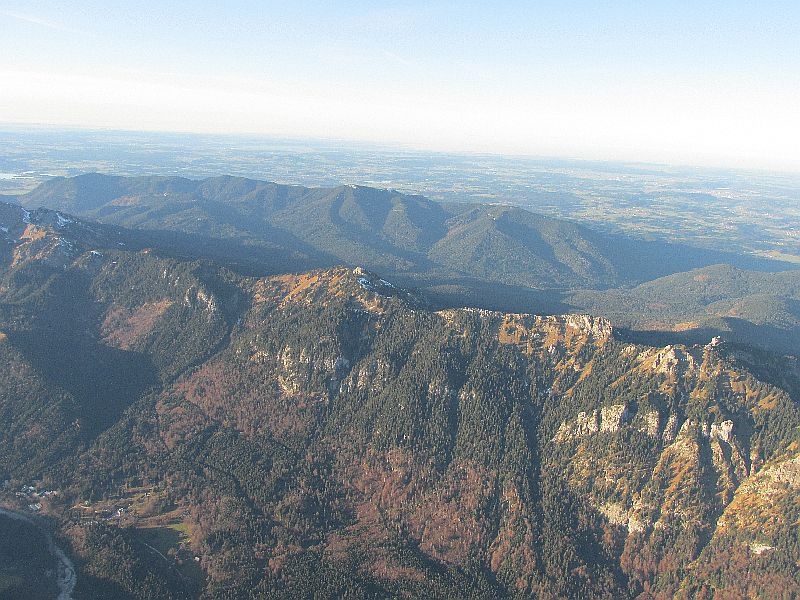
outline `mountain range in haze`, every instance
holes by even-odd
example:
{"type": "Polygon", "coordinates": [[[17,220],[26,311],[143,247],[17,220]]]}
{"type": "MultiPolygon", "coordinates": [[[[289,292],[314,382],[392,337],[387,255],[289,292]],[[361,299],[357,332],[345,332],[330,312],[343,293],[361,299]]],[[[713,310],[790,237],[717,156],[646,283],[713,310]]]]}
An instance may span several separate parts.
{"type": "Polygon", "coordinates": [[[342,264],[360,265],[418,289],[436,306],[468,305],[535,313],[588,312],[609,316],[619,328],[672,335],[675,340],[701,341],[721,334],[731,339],[765,345],[780,352],[794,352],[800,342],[800,270],[788,263],[601,232],[574,222],[540,216],[512,206],[441,203],[423,197],[359,186],[308,188],[230,177],[195,180],[173,177],[119,177],[91,174],[70,178],[55,178],[12,200],[28,208],[45,207],[123,228],[140,241],[176,255],[203,256],[254,274],[305,270],[342,264]]]}

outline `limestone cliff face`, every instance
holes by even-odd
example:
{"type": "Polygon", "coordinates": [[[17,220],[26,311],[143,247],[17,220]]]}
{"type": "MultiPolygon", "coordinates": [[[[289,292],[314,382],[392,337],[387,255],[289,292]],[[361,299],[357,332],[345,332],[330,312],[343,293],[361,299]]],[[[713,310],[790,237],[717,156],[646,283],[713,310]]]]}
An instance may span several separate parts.
{"type": "MultiPolygon", "coordinates": [[[[607,549],[633,588],[668,597],[694,585],[690,562],[702,559],[716,547],[709,542],[725,538],[772,486],[789,478],[793,458],[777,460],[765,416],[793,405],[782,391],[767,387],[728,361],[720,345],[654,348],[617,342],[608,320],[584,315],[540,316],[454,308],[433,313],[411,310],[390,284],[360,270],[338,270],[257,283],[253,312],[245,316],[242,342],[269,369],[285,410],[297,420],[317,402],[332,414],[347,407],[347,434],[370,450],[363,460],[344,452],[339,481],[356,500],[353,509],[358,527],[369,529],[375,558],[373,573],[394,569],[376,541],[390,535],[386,524],[405,532],[431,559],[454,565],[478,555],[501,577],[530,592],[536,576],[537,505],[520,475],[504,476],[503,444],[534,431],[540,442],[529,441],[526,451],[539,457],[541,472],[564,481],[579,507],[607,538],[607,549]],[[323,307],[340,319],[276,346],[260,333],[260,315],[287,314],[311,318],[307,307],[323,307]],[[502,352],[505,365],[491,384],[493,366],[475,360],[502,352]],[[475,511],[494,514],[495,527],[473,517],[475,511]],[[437,460],[421,448],[438,446],[446,451],[437,460]],[[504,414],[493,412],[510,401],[517,408],[504,414]],[[363,418],[369,425],[366,430],[348,429],[363,418]],[[427,438],[434,422],[440,433],[427,438]]],[[[766,556],[791,525],[786,521],[769,534],[741,534],[745,526],[737,525],[737,544],[766,556]]],[[[343,531],[331,536],[338,554],[350,546],[343,531]]],[[[280,440],[287,434],[282,420],[270,431],[280,440]]]]}
{"type": "MultiPolygon", "coordinates": [[[[499,401],[457,373],[429,380],[407,392],[395,393],[421,364],[419,357],[427,343],[449,353],[454,345],[497,343],[522,369],[504,383],[516,382],[525,397],[521,410],[538,411],[540,419],[527,425],[537,430],[543,444],[537,449],[543,472],[559,474],[586,509],[593,511],[617,545],[609,548],[633,586],[667,597],[694,586],[693,572],[685,566],[711,554],[718,539],[732,540],[732,524],[744,521],[745,507],[762,506],[775,481],[788,481],[795,450],[789,450],[789,458],[777,459],[766,415],[790,409],[793,401],[782,391],[767,388],[727,359],[722,345],[649,347],[617,343],[608,320],[584,315],[540,316],[471,309],[449,309],[425,317],[426,334],[414,336],[403,355],[355,351],[335,335],[306,347],[282,347],[277,365],[279,387],[287,394],[308,393],[314,373],[326,383],[317,389],[337,404],[350,398],[391,397],[399,413],[424,409],[419,398],[453,408],[447,419],[461,427],[467,407],[499,401]]],[[[405,476],[384,468],[380,453],[361,473],[348,471],[350,480],[382,478],[384,485],[358,484],[364,502],[375,502],[418,541],[422,549],[437,560],[455,563],[483,548],[490,548],[489,565],[507,576],[509,565],[532,573],[532,559],[511,530],[521,528],[533,537],[533,515],[526,506],[525,491],[472,460],[454,463],[440,475],[414,451],[404,455],[405,476]],[[485,486],[506,490],[497,516],[501,529],[496,531],[458,515],[468,497],[476,509],[491,502],[485,486]],[[440,482],[430,487],[426,477],[440,482]]],[[[387,295],[387,283],[367,282],[364,271],[324,275],[303,290],[304,296],[324,284],[361,316],[356,329],[371,349],[404,311],[387,295]]],[[[405,420],[375,407],[373,440],[391,438],[405,448],[415,445],[421,423],[401,427],[400,433],[389,433],[405,420]]],[[[743,534],[745,527],[737,524],[736,543],[765,555],[792,526],[786,519],[769,534],[743,534]]],[[[291,289],[292,305],[278,299],[286,311],[305,301],[291,289]]],[[[455,447],[469,447],[475,440],[456,434],[455,447]]]]}
{"type": "Polygon", "coordinates": [[[566,421],[562,423],[553,439],[561,443],[600,432],[611,433],[617,432],[621,426],[627,423],[632,417],[628,404],[616,404],[614,405],[606,406],[587,412],[581,410],[573,421],[566,421]]]}
{"type": "MultiPolygon", "coordinates": [[[[680,562],[697,559],[698,571],[707,567],[723,546],[747,549],[752,559],[776,550],[780,538],[794,530],[793,517],[800,512],[797,498],[800,446],[788,440],[778,453],[768,440],[772,436],[763,427],[768,413],[796,414],[793,401],[785,393],[765,390],[757,380],[728,361],[715,344],[691,347],[670,346],[660,349],[627,349],[622,352],[635,357],[631,368],[611,384],[619,393],[612,400],[598,389],[593,410],[581,410],[561,422],[552,440],[562,448],[550,461],[552,469],[566,456],[570,487],[596,507],[625,540],[621,558],[624,569],[641,581],[660,571],[663,584],[649,589],[666,597],[683,590],[706,589],[697,574],[680,562]],[[675,561],[669,573],[664,572],[665,551],[675,561]],[[659,566],[650,562],[660,555],[659,566]]],[[[582,400],[591,404],[591,396],[582,400]]]]}

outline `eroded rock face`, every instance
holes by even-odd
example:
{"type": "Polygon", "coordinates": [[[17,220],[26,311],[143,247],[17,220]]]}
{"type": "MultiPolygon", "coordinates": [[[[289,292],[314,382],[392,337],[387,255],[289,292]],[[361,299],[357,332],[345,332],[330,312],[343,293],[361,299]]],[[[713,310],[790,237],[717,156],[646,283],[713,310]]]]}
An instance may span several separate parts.
{"type": "Polygon", "coordinates": [[[661,419],[658,411],[651,410],[641,415],[642,417],[642,430],[652,437],[656,437],[659,433],[661,419]]]}
{"type": "Polygon", "coordinates": [[[631,416],[627,404],[619,404],[615,405],[602,407],[600,413],[600,431],[607,432],[617,432],[621,426],[629,421],[631,416]]]}
{"type": "Polygon", "coordinates": [[[669,416],[662,433],[662,443],[666,445],[675,441],[679,428],[678,414],[673,413],[669,416]]]}
{"type": "MultiPolygon", "coordinates": [[[[621,564],[632,573],[654,573],[665,567],[652,568],[641,558],[664,552],[665,539],[670,541],[666,552],[686,552],[680,560],[697,559],[704,569],[715,569],[725,558],[715,553],[734,550],[750,560],[778,551],[779,531],[790,532],[800,511],[800,503],[794,495],[800,487],[798,448],[796,442],[766,461],[765,440],[757,431],[756,415],[791,401],[783,394],[773,395],[725,360],[716,345],[687,348],[675,346],[660,349],[622,348],[619,356],[632,358],[633,370],[612,383],[615,390],[624,390],[632,396],[631,402],[604,405],[597,409],[576,411],[575,416],[560,423],[553,440],[564,448],[570,448],[569,479],[572,491],[587,498],[606,522],[625,538],[621,564]],[[722,515],[716,525],[701,525],[709,514],[722,515]],[[636,450],[625,445],[631,441],[640,444],[636,450]],[[707,542],[710,549],[701,554],[707,542]]],[[[606,397],[598,385],[598,404],[606,397]]],[[[667,597],[677,589],[665,587],[667,597]]]]}
{"type": "Polygon", "coordinates": [[[196,287],[192,286],[186,290],[183,301],[184,305],[191,308],[197,308],[212,313],[216,312],[218,309],[217,301],[210,292],[201,287],[196,287]]]}
{"type": "Polygon", "coordinates": [[[313,389],[312,380],[317,379],[323,382],[324,388],[319,388],[312,390],[317,393],[324,391],[332,397],[336,395],[343,389],[349,389],[353,387],[364,386],[374,373],[372,364],[362,365],[358,372],[351,378],[350,374],[352,365],[350,359],[343,355],[336,354],[337,348],[329,348],[325,351],[314,352],[306,347],[297,348],[290,346],[285,346],[277,357],[277,366],[276,379],[281,389],[287,394],[296,394],[313,389]]]}
{"type": "Polygon", "coordinates": [[[560,442],[571,440],[600,432],[611,433],[618,431],[620,427],[628,423],[632,417],[627,404],[618,404],[604,407],[590,411],[580,411],[573,421],[563,422],[554,439],[560,442]]]}
{"type": "Polygon", "coordinates": [[[731,442],[733,435],[734,424],[732,420],[727,420],[720,423],[712,423],[710,430],[710,437],[719,439],[727,443],[731,442]]]}
{"type": "Polygon", "coordinates": [[[686,348],[670,345],[660,349],[649,349],[642,352],[638,357],[638,359],[643,369],[648,369],[656,373],[674,378],[683,376],[695,372],[698,366],[694,356],[686,348]]]}
{"type": "Polygon", "coordinates": [[[609,339],[613,334],[613,328],[611,322],[606,318],[587,315],[565,315],[563,318],[566,325],[589,333],[594,340],[599,341],[609,339]]]}
{"type": "Polygon", "coordinates": [[[795,489],[800,490],[800,455],[775,463],[762,471],[762,477],[767,478],[777,483],[783,483],[795,489]]]}

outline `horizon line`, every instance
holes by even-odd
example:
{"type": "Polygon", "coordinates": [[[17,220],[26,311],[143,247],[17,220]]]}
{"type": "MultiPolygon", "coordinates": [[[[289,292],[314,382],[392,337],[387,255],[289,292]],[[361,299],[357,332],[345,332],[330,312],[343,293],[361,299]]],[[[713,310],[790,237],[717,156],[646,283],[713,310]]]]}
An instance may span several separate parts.
{"type": "Polygon", "coordinates": [[[617,157],[602,158],[567,154],[547,154],[461,149],[441,149],[418,146],[406,142],[304,135],[289,136],[262,132],[211,132],[174,129],[137,129],[43,122],[21,122],[0,120],[0,131],[5,131],[22,133],[37,130],[68,133],[153,135],[240,139],[303,144],[338,144],[349,145],[352,150],[365,151],[369,149],[382,152],[394,151],[422,155],[491,157],[538,162],[558,161],[579,164],[610,165],[682,170],[723,171],[784,176],[800,176],[800,167],[774,167],[735,165],[716,163],[694,163],[678,161],[653,160],[617,157]]]}

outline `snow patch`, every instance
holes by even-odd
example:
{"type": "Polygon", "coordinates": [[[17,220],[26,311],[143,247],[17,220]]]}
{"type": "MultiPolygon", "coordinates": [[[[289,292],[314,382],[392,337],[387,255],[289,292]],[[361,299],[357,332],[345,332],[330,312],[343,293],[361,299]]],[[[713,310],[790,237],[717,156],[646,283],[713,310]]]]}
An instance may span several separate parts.
{"type": "Polygon", "coordinates": [[[362,276],[357,278],[358,283],[367,291],[381,295],[386,295],[389,290],[395,289],[395,286],[388,282],[382,279],[374,280],[364,276],[362,276]]]}
{"type": "Polygon", "coordinates": [[[66,226],[67,224],[74,223],[74,221],[65,217],[59,213],[56,213],[57,221],[57,227],[62,228],[66,226]]]}

